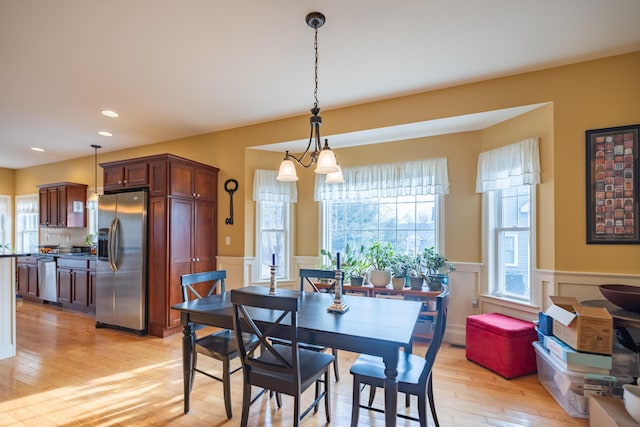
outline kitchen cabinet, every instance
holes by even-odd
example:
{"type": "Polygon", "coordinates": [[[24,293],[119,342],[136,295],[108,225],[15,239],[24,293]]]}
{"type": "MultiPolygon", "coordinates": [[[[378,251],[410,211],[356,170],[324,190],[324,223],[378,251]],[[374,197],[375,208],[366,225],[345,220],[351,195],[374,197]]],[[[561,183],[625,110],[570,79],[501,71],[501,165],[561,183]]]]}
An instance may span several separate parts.
{"type": "Polygon", "coordinates": [[[131,171],[126,188],[118,182],[119,178],[126,175],[126,170],[146,171],[146,184],[142,179],[136,184],[148,191],[149,195],[147,214],[148,223],[147,272],[148,289],[147,312],[149,335],[164,337],[181,331],[179,311],[171,310],[171,306],[182,301],[180,275],[216,269],[217,241],[217,212],[218,168],[170,154],[157,155],[100,164],[104,171],[105,194],[116,193],[131,186],[131,171]]]}
{"type": "MultiPolygon", "coordinates": [[[[90,278],[92,274],[90,268],[88,259],[78,259],[74,257],[60,257],[57,262],[57,284],[58,288],[57,301],[64,307],[86,312],[95,312],[95,308],[91,306],[91,301],[90,278]]],[[[92,272],[95,278],[95,267],[92,272]]]]}
{"type": "Polygon", "coordinates": [[[200,200],[211,201],[215,201],[217,193],[217,185],[216,172],[205,168],[179,162],[171,162],[170,169],[171,178],[170,183],[171,188],[170,193],[172,196],[179,197],[194,198],[200,200]]]}
{"type": "Polygon", "coordinates": [[[41,226],[48,227],[72,227],[81,228],[86,227],[86,207],[87,185],[65,182],[60,183],[39,185],[39,221],[41,226]]]}
{"type": "Polygon", "coordinates": [[[109,190],[118,190],[134,188],[139,188],[147,186],[149,182],[148,173],[148,162],[134,162],[136,163],[120,162],[107,167],[103,166],[104,173],[103,178],[103,187],[105,192],[109,190]]]}
{"type": "Polygon", "coordinates": [[[23,257],[18,257],[16,261],[16,293],[22,295],[24,299],[39,301],[38,278],[37,258],[34,256],[27,256],[23,257]]]}

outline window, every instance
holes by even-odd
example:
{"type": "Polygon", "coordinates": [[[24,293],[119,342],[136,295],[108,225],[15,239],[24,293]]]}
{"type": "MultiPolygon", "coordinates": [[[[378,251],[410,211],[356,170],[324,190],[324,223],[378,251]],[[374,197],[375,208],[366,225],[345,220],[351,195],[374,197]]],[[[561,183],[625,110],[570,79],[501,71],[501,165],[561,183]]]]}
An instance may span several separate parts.
{"type": "Polygon", "coordinates": [[[292,228],[292,203],[297,202],[297,191],[295,182],[281,182],[276,180],[277,171],[261,170],[257,169],[254,173],[253,199],[256,203],[256,267],[254,281],[268,281],[270,277],[270,266],[275,256],[277,279],[287,280],[290,275],[290,261],[292,242],[292,237],[289,232],[292,228]]]}
{"type": "Polygon", "coordinates": [[[538,138],[531,138],[520,142],[481,153],[478,162],[478,172],[475,191],[483,193],[484,250],[488,288],[487,292],[495,297],[521,301],[525,303],[531,303],[531,281],[535,264],[535,187],[540,181],[538,138]]]}
{"type": "Polygon", "coordinates": [[[494,271],[494,295],[511,298],[529,300],[531,271],[530,267],[531,253],[530,243],[531,227],[531,216],[529,210],[531,203],[532,186],[520,186],[496,191],[495,200],[495,227],[493,233],[496,251],[495,262],[489,264],[494,271]]]}
{"type": "Polygon", "coordinates": [[[9,249],[12,247],[11,242],[11,211],[12,213],[11,204],[12,196],[4,195],[0,195],[0,249],[9,249]]]}
{"type": "Polygon", "coordinates": [[[17,252],[37,252],[39,239],[38,232],[39,218],[38,207],[39,199],[37,193],[32,195],[26,195],[16,196],[16,206],[15,247],[17,252]]]}
{"type": "Polygon", "coordinates": [[[378,165],[350,168],[343,168],[345,184],[326,184],[321,177],[316,176],[316,200],[322,203],[322,220],[323,230],[322,247],[333,253],[343,250],[348,243],[350,247],[368,246],[375,241],[390,242],[395,251],[412,255],[432,246],[441,251],[443,219],[441,197],[448,192],[447,158],[438,158],[410,162],[378,165]]]}
{"type": "Polygon", "coordinates": [[[376,241],[390,242],[397,252],[414,255],[423,249],[434,246],[438,248],[440,215],[438,215],[440,197],[435,195],[417,195],[367,199],[369,200],[333,200],[322,202],[324,235],[322,247],[333,253],[343,250],[348,243],[350,247],[368,246],[376,241]]]}

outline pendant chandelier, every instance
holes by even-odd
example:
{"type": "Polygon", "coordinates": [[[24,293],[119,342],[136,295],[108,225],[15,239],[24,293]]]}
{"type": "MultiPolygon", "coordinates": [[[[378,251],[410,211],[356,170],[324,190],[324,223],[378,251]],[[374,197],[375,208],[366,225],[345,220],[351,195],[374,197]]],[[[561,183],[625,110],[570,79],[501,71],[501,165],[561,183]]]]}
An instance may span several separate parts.
{"type": "Polygon", "coordinates": [[[298,179],[294,162],[307,169],[316,163],[315,173],[327,175],[326,183],[340,183],[344,182],[341,169],[337,162],[335,155],[329,146],[327,138],[324,141],[324,146],[321,144],[320,127],[322,120],[319,115],[320,111],[318,99],[318,45],[317,41],[318,29],[325,24],[325,16],[319,12],[312,12],[306,16],[306,22],[308,26],[314,29],[315,33],[314,41],[315,59],[315,74],[314,105],[311,111],[312,115],[310,118],[310,138],[306,149],[304,153],[298,157],[286,151],[285,156],[280,166],[277,178],[280,181],[297,181],[298,179]],[[313,151],[310,151],[313,145],[313,151]]]}
{"type": "Polygon", "coordinates": [[[91,147],[94,148],[94,190],[90,196],[88,201],[96,201],[99,199],[100,195],[98,192],[97,185],[98,163],[97,156],[97,152],[99,148],[103,148],[99,145],[93,144],[91,144],[91,147]]]}

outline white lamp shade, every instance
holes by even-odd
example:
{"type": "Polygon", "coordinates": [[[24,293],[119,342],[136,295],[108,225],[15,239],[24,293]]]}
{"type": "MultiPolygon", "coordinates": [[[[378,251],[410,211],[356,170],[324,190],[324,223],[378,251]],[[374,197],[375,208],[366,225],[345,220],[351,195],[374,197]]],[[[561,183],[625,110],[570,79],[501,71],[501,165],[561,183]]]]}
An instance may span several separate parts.
{"type": "Polygon", "coordinates": [[[328,148],[323,148],[320,152],[317,161],[317,166],[314,173],[326,174],[338,171],[338,167],[336,159],[334,154],[332,150],[328,148]]]}
{"type": "Polygon", "coordinates": [[[295,166],[292,160],[285,158],[281,163],[276,179],[279,181],[289,182],[293,181],[297,181],[299,179],[296,172],[295,166]]]}
{"type": "Polygon", "coordinates": [[[330,184],[334,184],[345,183],[341,168],[338,164],[337,166],[338,170],[339,171],[335,172],[328,173],[326,178],[325,183],[330,184]]]}

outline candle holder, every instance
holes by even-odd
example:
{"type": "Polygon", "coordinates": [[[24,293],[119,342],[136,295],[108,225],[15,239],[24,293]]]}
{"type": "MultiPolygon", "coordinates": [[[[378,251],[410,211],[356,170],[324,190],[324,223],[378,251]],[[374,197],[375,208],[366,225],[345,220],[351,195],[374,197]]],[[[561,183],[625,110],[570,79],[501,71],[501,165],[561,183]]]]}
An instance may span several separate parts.
{"type": "Polygon", "coordinates": [[[276,265],[271,265],[270,268],[270,282],[269,295],[278,295],[277,284],[276,273],[276,269],[277,269],[276,265]]]}
{"type": "Polygon", "coordinates": [[[335,277],[336,283],[334,289],[334,301],[332,305],[328,307],[328,312],[344,313],[349,310],[349,306],[343,302],[342,298],[343,296],[343,290],[342,279],[343,271],[339,269],[335,270],[335,277]]]}

